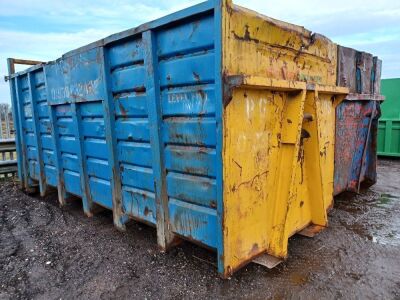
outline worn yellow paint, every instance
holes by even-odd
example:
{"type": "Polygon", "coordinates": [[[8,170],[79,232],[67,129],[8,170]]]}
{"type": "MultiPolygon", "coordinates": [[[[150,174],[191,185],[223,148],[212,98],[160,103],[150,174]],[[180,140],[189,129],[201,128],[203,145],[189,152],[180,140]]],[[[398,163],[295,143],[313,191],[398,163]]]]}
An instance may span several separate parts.
{"type": "Polygon", "coordinates": [[[256,12],[234,5],[228,0],[223,9],[223,66],[226,74],[241,74],[286,80],[304,81],[336,86],[337,58],[337,46],[324,36],[312,32],[302,27],[283,22],[261,15],[256,12]]]}
{"type": "Polygon", "coordinates": [[[223,68],[227,83],[233,77],[231,89],[225,88],[225,107],[223,119],[223,146],[224,246],[224,263],[226,276],[258,255],[264,253],[286,259],[289,236],[312,224],[327,226],[327,210],[332,204],[335,115],[335,107],[349,91],[335,86],[336,78],[336,45],[321,36],[312,37],[310,32],[301,27],[277,21],[236,6],[228,0],[223,8],[223,68]]]}
{"type": "Polygon", "coordinates": [[[282,80],[257,76],[246,76],[244,75],[240,78],[242,79],[240,85],[245,86],[249,88],[268,89],[272,89],[278,91],[297,91],[301,90],[306,89],[306,82],[292,81],[282,80]]]}

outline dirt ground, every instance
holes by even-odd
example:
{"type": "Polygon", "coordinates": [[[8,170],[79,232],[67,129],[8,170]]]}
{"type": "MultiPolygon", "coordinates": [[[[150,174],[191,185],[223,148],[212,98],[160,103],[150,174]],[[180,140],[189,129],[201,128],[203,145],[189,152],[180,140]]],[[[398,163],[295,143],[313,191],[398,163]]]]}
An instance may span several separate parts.
{"type": "Polygon", "coordinates": [[[2,181],[0,187],[0,299],[69,299],[74,298],[89,299],[132,298],[199,298],[304,299],[338,298],[355,299],[400,299],[400,160],[380,160],[378,184],[359,195],[343,195],[335,200],[335,208],[330,212],[330,227],[312,239],[297,236],[290,239],[290,258],[272,271],[251,263],[228,280],[223,280],[218,277],[215,266],[216,254],[189,243],[184,243],[165,254],[157,252],[155,229],[142,224],[130,222],[126,233],[118,232],[113,226],[111,212],[103,212],[91,218],[84,217],[79,200],[62,209],[58,208],[56,194],[44,198],[28,196],[18,190],[18,185],[10,181],[2,181]]]}

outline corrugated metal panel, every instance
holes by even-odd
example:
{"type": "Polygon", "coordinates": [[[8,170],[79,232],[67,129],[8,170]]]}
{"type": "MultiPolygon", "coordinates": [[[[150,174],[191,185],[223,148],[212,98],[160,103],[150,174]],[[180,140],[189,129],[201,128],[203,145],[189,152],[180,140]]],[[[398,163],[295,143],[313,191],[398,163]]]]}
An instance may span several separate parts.
{"type": "Polygon", "coordinates": [[[389,79],[382,80],[382,94],[386,97],[385,101],[382,105],[382,117],[379,122],[378,145],[378,155],[396,157],[400,157],[400,78],[395,78],[389,79]]]}
{"type": "Polygon", "coordinates": [[[43,195],[49,186],[57,186],[61,205],[72,195],[82,198],[85,213],[90,216],[96,204],[113,210],[114,223],[121,231],[129,218],[152,224],[157,228],[158,245],[163,249],[169,248],[180,237],[200,243],[218,251],[218,270],[225,277],[263,252],[283,259],[287,256],[288,237],[313,224],[321,228],[327,225],[327,211],[332,204],[335,107],[349,90],[336,87],[337,47],[328,39],[301,27],[270,19],[234,5],[229,1],[208,1],[147,24],[112,36],[68,53],[56,61],[38,65],[9,77],[18,124],[20,176],[25,188],[33,188],[38,184],[43,195]]]}
{"type": "Polygon", "coordinates": [[[57,60],[12,76],[11,85],[16,92],[14,99],[21,124],[21,160],[23,168],[20,173],[26,188],[40,185],[41,194],[45,193],[47,185],[58,187],[61,205],[71,195],[82,197],[85,213],[91,216],[94,203],[113,210],[116,225],[122,229],[127,216],[157,225],[160,246],[167,247],[175,234],[198,241],[213,248],[218,248],[216,232],[217,216],[217,176],[222,176],[218,166],[216,100],[220,99],[221,87],[216,82],[220,68],[217,64],[215,40],[219,38],[214,32],[216,20],[214,3],[209,1],[132,31],[119,34],[69,53],[57,60]]]}
{"type": "Polygon", "coordinates": [[[377,139],[378,121],[380,114],[379,102],[375,101],[351,101],[345,102],[337,107],[336,134],[336,145],[335,149],[337,157],[335,164],[334,193],[335,195],[345,191],[358,192],[361,182],[365,186],[369,186],[376,183],[377,177],[376,167],[377,161],[377,139]]]}
{"type": "Polygon", "coordinates": [[[387,156],[400,157],[400,120],[384,119],[379,120],[378,144],[378,154],[383,156],[387,156]]]}
{"type": "Polygon", "coordinates": [[[334,192],[335,195],[345,191],[356,192],[360,190],[361,184],[365,187],[375,184],[377,177],[376,169],[377,157],[377,140],[378,121],[380,114],[380,102],[384,99],[380,94],[380,78],[382,61],[368,53],[360,52],[350,48],[338,46],[338,85],[348,87],[351,92],[341,104],[337,107],[336,126],[335,163],[334,192]]]}
{"type": "Polygon", "coordinates": [[[337,85],[349,88],[350,93],[365,94],[380,94],[380,88],[381,68],[382,62],[377,57],[373,57],[373,55],[365,52],[361,52],[354,49],[341,46],[338,47],[338,70],[337,85]]]}

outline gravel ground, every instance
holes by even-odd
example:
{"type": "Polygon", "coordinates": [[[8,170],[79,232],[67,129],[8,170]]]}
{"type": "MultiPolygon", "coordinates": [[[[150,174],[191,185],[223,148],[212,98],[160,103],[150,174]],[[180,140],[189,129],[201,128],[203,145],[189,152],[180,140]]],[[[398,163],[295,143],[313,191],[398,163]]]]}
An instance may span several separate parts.
{"type": "Polygon", "coordinates": [[[59,208],[55,193],[44,198],[26,195],[19,190],[17,184],[11,181],[1,181],[0,186],[0,299],[49,299],[172,298],[240,298],[263,299],[318,299],[323,298],[368,299],[400,299],[400,160],[380,160],[378,170],[379,175],[378,184],[358,195],[343,194],[335,200],[335,208],[330,212],[330,227],[312,239],[298,236],[291,238],[289,246],[290,256],[288,260],[271,271],[252,263],[238,272],[229,281],[218,278],[215,265],[216,257],[214,253],[186,242],[165,254],[157,252],[155,229],[142,224],[130,222],[125,233],[118,232],[113,226],[111,212],[104,211],[91,218],[84,217],[80,201],[76,201],[63,208],[59,208]]]}

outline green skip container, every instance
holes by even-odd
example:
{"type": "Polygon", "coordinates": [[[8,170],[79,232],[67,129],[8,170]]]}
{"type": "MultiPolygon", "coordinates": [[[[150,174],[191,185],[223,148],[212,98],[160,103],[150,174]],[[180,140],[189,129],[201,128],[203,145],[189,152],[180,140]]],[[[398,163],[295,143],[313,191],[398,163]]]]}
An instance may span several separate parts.
{"type": "Polygon", "coordinates": [[[386,99],[381,106],[382,116],[379,121],[378,134],[378,155],[383,156],[400,157],[400,78],[396,78],[392,79],[383,79],[381,82],[382,95],[384,95],[386,99]]]}

